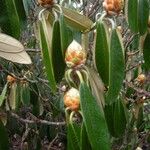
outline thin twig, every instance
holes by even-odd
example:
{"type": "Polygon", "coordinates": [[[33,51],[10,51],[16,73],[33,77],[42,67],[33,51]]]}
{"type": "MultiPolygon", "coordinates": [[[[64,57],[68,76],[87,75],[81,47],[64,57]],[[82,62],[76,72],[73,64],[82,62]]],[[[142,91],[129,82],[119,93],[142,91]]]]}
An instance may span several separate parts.
{"type": "Polygon", "coordinates": [[[34,124],[38,123],[41,124],[49,125],[58,126],[62,126],[66,125],[66,122],[52,122],[45,120],[38,119],[36,118],[35,120],[31,120],[22,118],[16,114],[12,112],[9,114],[14,118],[15,118],[21,122],[23,123],[34,124]]]}
{"type": "Polygon", "coordinates": [[[150,98],[150,92],[144,90],[136,87],[132,84],[128,82],[125,82],[127,86],[133,89],[134,90],[138,93],[142,95],[146,96],[146,98],[150,98]]]}

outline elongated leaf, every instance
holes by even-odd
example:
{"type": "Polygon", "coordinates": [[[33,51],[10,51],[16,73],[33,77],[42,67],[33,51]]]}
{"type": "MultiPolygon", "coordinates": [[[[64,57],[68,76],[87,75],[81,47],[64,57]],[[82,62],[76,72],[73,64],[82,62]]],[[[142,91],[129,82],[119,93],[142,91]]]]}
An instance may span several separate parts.
{"type": "Polygon", "coordinates": [[[3,14],[4,15],[6,19],[2,22],[2,30],[6,33],[18,39],[19,39],[20,36],[21,26],[18,14],[16,7],[15,2],[14,0],[3,0],[0,2],[3,7],[2,8],[0,14],[3,14]]]}
{"type": "Polygon", "coordinates": [[[138,9],[138,19],[139,33],[142,35],[147,31],[149,14],[149,8],[150,10],[149,5],[149,4],[148,0],[139,0],[138,9]]]}
{"type": "Polygon", "coordinates": [[[47,20],[46,19],[44,15],[42,15],[43,19],[42,17],[42,23],[41,21],[39,25],[40,35],[40,44],[42,51],[43,56],[43,60],[46,70],[48,81],[49,79],[50,86],[53,92],[57,91],[56,90],[56,83],[54,75],[52,60],[52,56],[50,55],[51,53],[51,46],[50,48],[51,43],[52,29],[50,22],[47,20]]]}
{"type": "Polygon", "coordinates": [[[65,56],[65,52],[67,48],[72,40],[71,36],[69,36],[69,32],[71,32],[67,26],[65,20],[64,21],[64,17],[61,13],[59,21],[60,25],[60,29],[61,43],[61,48],[63,56],[64,57],[65,56]]]}
{"type": "Polygon", "coordinates": [[[145,39],[144,44],[143,50],[144,60],[144,66],[147,71],[150,71],[150,33],[148,33],[145,39]]]}
{"type": "Polygon", "coordinates": [[[62,79],[62,78],[64,75],[66,65],[65,63],[61,49],[61,40],[60,29],[60,25],[59,20],[55,20],[57,21],[54,21],[53,27],[52,40],[52,48],[51,52],[52,51],[51,55],[52,55],[53,66],[54,74],[56,82],[60,82],[62,79]],[[60,66],[61,63],[61,68],[60,66]]]}
{"type": "Polygon", "coordinates": [[[0,107],[2,105],[5,98],[5,97],[7,90],[8,83],[6,83],[0,96],[0,107]]]}
{"type": "Polygon", "coordinates": [[[9,142],[7,133],[5,128],[2,122],[1,121],[0,119],[0,150],[9,150],[9,142]]]}
{"type": "Polygon", "coordinates": [[[16,94],[17,84],[15,83],[14,82],[11,86],[9,97],[9,104],[12,110],[15,110],[16,108],[16,94]]]}
{"type": "Polygon", "coordinates": [[[88,137],[86,129],[84,123],[82,124],[81,133],[81,137],[80,144],[81,142],[80,146],[81,144],[80,150],[92,150],[88,137]]]}
{"type": "Polygon", "coordinates": [[[124,133],[126,128],[126,122],[127,124],[125,113],[123,104],[121,100],[122,99],[118,99],[115,103],[114,114],[114,129],[116,137],[120,137],[123,136],[124,133]]]}
{"type": "MultiPolygon", "coordinates": [[[[84,32],[84,31],[89,30],[90,30],[91,27],[93,23],[90,19],[83,15],[82,15],[75,11],[67,8],[62,8],[63,13],[65,18],[66,23],[70,25],[71,27],[75,27],[74,28],[84,32]]],[[[58,11],[60,10],[56,7],[55,9],[58,11]]]]}
{"type": "Polygon", "coordinates": [[[114,103],[113,103],[109,105],[106,105],[104,110],[105,114],[105,116],[107,123],[108,128],[110,135],[115,137],[114,124],[114,120],[115,122],[114,117],[114,103]]]}
{"type": "Polygon", "coordinates": [[[103,149],[106,150],[110,150],[110,143],[109,134],[105,118],[103,112],[98,105],[98,104],[95,98],[91,93],[90,89],[88,87],[85,83],[82,83],[80,86],[80,92],[81,108],[83,115],[83,119],[86,129],[87,133],[92,149],[97,150],[103,149]]]}
{"type": "Polygon", "coordinates": [[[80,131],[78,125],[70,123],[67,125],[67,142],[68,140],[67,146],[67,150],[79,150],[80,146],[79,147],[79,143],[80,137],[79,139],[78,132],[80,135],[80,131]]]}
{"type": "Polygon", "coordinates": [[[129,24],[129,27],[132,31],[137,33],[139,31],[138,24],[138,0],[127,0],[126,7],[127,7],[126,10],[127,11],[126,14],[128,16],[126,16],[128,24],[129,24]]]}
{"type": "Polygon", "coordinates": [[[109,43],[108,37],[108,33],[106,27],[106,26],[102,21],[98,21],[100,22],[97,22],[96,31],[96,38],[95,51],[94,55],[95,63],[97,70],[103,81],[105,85],[108,85],[109,81],[109,46],[108,41],[109,43]]]}
{"type": "Polygon", "coordinates": [[[111,38],[110,53],[109,70],[109,87],[106,99],[106,102],[109,104],[115,101],[117,101],[116,100],[121,89],[124,77],[124,71],[125,67],[124,60],[124,53],[122,41],[120,33],[115,29],[112,30],[111,38]]]}
{"type": "Polygon", "coordinates": [[[147,30],[147,24],[149,16],[149,4],[148,0],[128,0],[127,3],[127,19],[129,26],[129,27],[133,32],[137,33],[139,32],[142,36],[147,30]]]}
{"type": "Polygon", "coordinates": [[[23,64],[30,64],[32,63],[30,58],[28,54],[26,53],[22,44],[17,40],[12,37],[5,34],[0,33],[0,57],[4,58],[13,62],[15,62],[23,64]]]}
{"type": "Polygon", "coordinates": [[[23,104],[28,106],[30,103],[30,92],[29,88],[28,83],[23,83],[20,88],[21,96],[21,100],[23,104]]]}

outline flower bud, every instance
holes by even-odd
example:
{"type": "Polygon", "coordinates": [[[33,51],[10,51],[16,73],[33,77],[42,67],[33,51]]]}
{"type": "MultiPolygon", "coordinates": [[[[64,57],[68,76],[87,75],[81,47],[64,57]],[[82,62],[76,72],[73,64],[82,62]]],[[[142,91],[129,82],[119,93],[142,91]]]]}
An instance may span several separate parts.
{"type": "Polygon", "coordinates": [[[80,98],[79,91],[77,89],[73,88],[72,87],[69,91],[68,90],[64,96],[64,105],[69,108],[69,109],[73,111],[77,111],[79,109],[80,103],[80,98]]]}
{"type": "Polygon", "coordinates": [[[120,12],[122,9],[124,4],[124,0],[104,0],[103,5],[104,9],[110,14],[114,14],[112,13],[110,12],[120,13],[120,12]]]}
{"type": "Polygon", "coordinates": [[[17,80],[13,77],[9,75],[7,77],[7,82],[12,83],[16,81],[17,80]]]}
{"type": "Polygon", "coordinates": [[[84,50],[82,49],[81,45],[74,40],[72,42],[68,47],[66,51],[65,57],[65,61],[68,67],[75,67],[79,65],[84,64],[86,60],[86,54],[84,50]]]}
{"type": "Polygon", "coordinates": [[[43,6],[43,7],[47,8],[51,7],[55,2],[56,4],[55,0],[38,0],[39,5],[43,6]]]}
{"type": "Polygon", "coordinates": [[[142,84],[146,81],[146,78],[144,74],[140,74],[139,76],[138,74],[137,81],[142,84]]]}

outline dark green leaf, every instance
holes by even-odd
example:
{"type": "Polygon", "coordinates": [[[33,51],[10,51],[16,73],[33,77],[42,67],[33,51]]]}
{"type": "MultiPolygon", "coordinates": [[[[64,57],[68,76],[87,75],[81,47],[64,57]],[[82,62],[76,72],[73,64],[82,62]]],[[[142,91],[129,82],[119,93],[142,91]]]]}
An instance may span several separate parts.
{"type": "Polygon", "coordinates": [[[138,24],[138,0],[127,0],[127,6],[126,4],[127,13],[126,11],[127,15],[126,13],[127,16],[126,16],[128,24],[129,24],[129,27],[132,31],[137,33],[139,31],[138,24]]]}
{"type": "Polygon", "coordinates": [[[19,17],[19,13],[21,12],[17,12],[16,3],[15,5],[15,0],[2,0],[0,3],[3,6],[1,10],[0,8],[1,11],[0,14],[4,15],[0,17],[0,18],[4,16],[6,17],[4,19],[1,23],[2,27],[1,25],[3,31],[8,34],[18,39],[20,37],[21,25],[20,19],[19,17]]]}
{"type": "Polygon", "coordinates": [[[44,64],[45,65],[48,81],[49,79],[50,86],[53,92],[57,91],[56,90],[56,82],[54,76],[53,66],[52,62],[51,49],[50,47],[51,41],[52,28],[50,22],[47,20],[46,19],[44,15],[43,16],[42,22],[40,22],[40,43],[42,51],[44,64]]]}
{"type": "Polygon", "coordinates": [[[81,144],[80,143],[81,147],[80,150],[92,150],[88,137],[86,129],[84,123],[82,124],[81,133],[81,138],[80,142],[81,144]]]}
{"type": "Polygon", "coordinates": [[[91,93],[90,89],[88,87],[85,83],[82,83],[80,86],[80,92],[81,108],[83,115],[83,119],[86,129],[87,133],[92,149],[97,150],[101,150],[99,149],[106,150],[110,150],[110,143],[109,134],[105,118],[103,112],[98,105],[98,104],[95,98],[91,93]]]}
{"type": "Polygon", "coordinates": [[[102,21],[98,21],[100,22],[97,22],[96,31],[96,38],[95,51],[95,55],[94,60],[95,58],[95,64],[98,72],[102,79],[105,85],[106,84],[108,87],[109,79],[109,54],[108,33],[106,27],[106,26],[102,21]]]}
{"type": "Polygon", "coordinates": [[[120,137],[123,136],[124,132],[125,132],[126,126],[127,120],[126,122],[126,117],[124,109],[123,102],[122,103],[121,99],[119,99],[115,102],[114,115],[114,129],[116,137],[120,137]]]}
{"type": "Polygon", "coordinates": [[[2,105],[5,98],[5,97],[7,90],[8,83],[6,83],[0,96],[0,107],[2,105]]]}
{"type": "Polygon", "coordinates": [[[67,142],[68,140],[67,146],[67,150],[79,150],[80,146],[79,145],[80,135],[79,137],[80,133],[80,130],[79,125],[78,125],[75,123],[68,123],[67,128],[67,142]]]}
{"type": "Polygon", "coordinates": [[[52,40],[52,50],[51,50],[53,65],[54,74],[56,82],[60,82],[62,79],[62,78],[64,75],[66,65],[64,59],[61,49],[61,40],[60,29],[60,25],[59,20],[55,20],[57,21],[54,21],[53,27],[52,40]],[[61,67],[60,65],[61,63],[61,67]]]}
{"type": "Polygon", "coordinates": [[[121,36],[119,32],[115,29],[113,29],[112,32],[111,36],[110,51],[109,69],[109,87],[106,99],[106,102],[109,104],[117,100],[118,95],[121,89],[123,83],[124,75],[125,66],[124,61],[124,51],[121,36]]]}
{"type": "Polygon", "coordinates": [[[145,39],[144,44],[143,50],[144,60],[144,66],[147,71],[150,71],[150,33],[148,33],[145,39]]]}
{"type": "Polygon", "coordinates": [[[9,142],[7,133],[5,128],[2,122],[1,121],[0,119],[0,150],[9,150],[9,142]]]}
{"type": "Polygon", "coordinates": [[[29,88],[28,83],[23,83],[21,87],[20,88],[21,96],[21,100],[23,104],[28,106],[30,103],[30,92],[29,88]]]}
{"type": "Polygon", "coordinates": [[[148,24],[149,12],[149,8],[150,10],[149,5],[149,4],[148,0],[139,0],[138,9],[138,20],[139,32],[142,36],[147,30],[148,24]]]}

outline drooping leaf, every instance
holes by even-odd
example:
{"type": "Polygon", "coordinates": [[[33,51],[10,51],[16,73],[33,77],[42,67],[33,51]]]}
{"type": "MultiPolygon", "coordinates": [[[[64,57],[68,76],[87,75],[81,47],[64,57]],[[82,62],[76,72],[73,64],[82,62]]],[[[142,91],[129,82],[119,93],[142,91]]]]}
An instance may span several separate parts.
{"type": "Polygon", "coordinates": [[[126,10],[127,10],[126,15],[127,21],[129,25],[129,27],[133,32],[137,33],[139,32],[142,36],[147,30],[147,28],[148,24],[147,26],[149,15],[149,4],[148,0],[127,0],[126,7],[127,7],[126,10]]]}
{"type": "Polygon", "coordinates": [[[138,22],[139,32],[142,36],[147,30],[148,24],[149,12],[150,7],[149,9],[150,6],[148,0],[139,0],[138,9],[138,22]]]}
{"type": "Polygon", "coordinates": [[[114,103],[113,103],[109,105],[105,105],[104,112],[105,112],[105,116],[107,123],[108,128],[110,135],[115,137],[114,124],[114,120],[115,122],[114,117],[114,103]]]}
{"type": "Polygon", "coordinates": [[[5,17],[1,23],[2,30],[6,33],[18,39],[19,39],[23,23],[25,19],[24,12],[23,13],[24,9],[22,3],[22,1],[18,0],[1,0],[0,5],[2,6],[0,10],[1,10],[0,13],[1,15],[0,17],[1,19],[4,15],[5,17]]]}
{"type": "Polygon", "coordinates": [[[121,99],[119,99],[115,102],[114,113],[114,129],[115,135],[116,137],[120,137],[124,135],[126,127],[127,122],[125,113],[124,109],[125,109],[123,105],[123,101],[122,103],[121,99]]]}
{"type": "Polygon", "coordinates": [[[61,48],[63,56],[64,58],[65,52],[66,50],[72,40],[72,35],[70,36],[69,32],[71,32],[69,28],[68,28],[64,19],[64,17],[61,13],[59,18],[60,28],[60,34],[61,44],[61,48]]]}
{"type": "Polygon", "coordinates": [[[43,57],[43,61],[45,66],[46,71],[48,80],[49,80],[50,86],[53,92],[57,91],[56,90],[56,83],[54,75],[53,65],[52,61],[51,50],[50,44],[51,45],[52,29],[51,23],[49,21],[43,13],[42,17],[42,21],[39,23],[40,41],[40,46],[42,50],[43,57]]]}
{"type": "Polygon", "coordinates": [[[101,110],[100,109],[97,102],[95,98],[91,93],[90,89],[89,88],[85,83],[81,83],[80,88],[80,94],[81,108],[83,115],[83,119],[86,129],[87,133],[92,149],[97,150],[101,149],[110,150],[110,143],[109,134],[106,122],[103,111],[101,110]]]}
{"type": "Polygon", "coordinates": [[[64,76],[65,69],[66,65],[64,59],[61,49],[61,41],[60,28],[60,24],[59,20],[55,20],[57,21],[54,21],[53,26],[52,41],[52,45],[51,49],[52,48],[51,52],[53,65],[54,75],[55,79],[57,83],[61,81],[63,76],[64,76]],[[61,68],[60,66],[61,63],[61,68]]]}
{"type": "Polygon", "coordinates": [[[38,116],[40,114],[40,110],[39,97],[39,90],[36,84],[34,83],[32,84],[30,84],[31,91],[30,92],[30,102],[32,105],[32,113],[36,116],[38,116]]]}
{"type": "Polygon", "coordinates": [[[126,14],[128,16],[126,16],[128,24],[129,24],[129,28],[134,32],[138,32],[139,31],[138,24],[138,0],[127,0],[126,7],[127,7],[126,10],[127,11],[126,14]]]}
{"type": "Polygon", "coordinates": [[[108,34],[106,26],[103,21],[99,21],[97,22],[96,31],[96,36],[95,51],[94,55],[95,65],[99,74],[101,77],[105,85],[108,85],[109,81],[109,46],[108,42],[109,42],[108,38],[108,34]]]}
{"type": "Polygon", "coordinates": [[[78,125],[75,123],[68,123],[67,128],[67,142],[68,140],[67,146],[67,150],[79,150],[80,146],[79,144],[81,143],[79,143],[80,137],[77,135],[80,135],[80,130],[79,125],[78,125]]]}
{"type": "Polygon", "coordinates": [[[0,119],[0,150],[9,150],[9,144],[8,135],[6,131],[6,129],[0,119]]]}
{"type": "Polygon", "coordinates": [[[32,63],[30,58],[29,56],[25,51],[23,45],[17,40],[12,37],[5,34],[0,33],[0,57],[4,58],[10,61],[19,63],[24,64],[30,64],[32,63]]]}
{"type": "Polygon", "coordinates": [[[20,88],[21,96],[21,100],[23,104],[28,106],[30,103],[30,92],[29,88],[28,83],[22,83],[21,87],[20,88]]]}
{"type": "Polygon", "coordinates": [[[147,71],[149,71],[150,69],[150,33],[148,33],[145,39],[143,49],[144,62],[144,66],[147,71]]]}
{"type": "Polygon", "coordinates": [[[84,123],[82,123],[81,130],[81,137],[80,141],[81,145],[80,143],[81,146],[80,149],[83,150],[92,150],[88,137],[86,129],[84,123]]]}
{"type": "Polygon", "coordinates": [[[8,83],[6,83],[0,96],[0,106],[3,104],[5,97],[7,91],[8,83]]]}
{"type": "Polygon", "coordinates": [[[107,93],[106,102],[108,104],[109,104],[117,100],[118,95],[121,89],[124,77],[124,71],[125,67],[124,60],[124,51],[121,36],[119,32],[115,29],[113,29],[111,35],[110,51],[109,68],[109,88],[107,93]]]}
{"type": "MultiPolygon", "coordinates": [[[[70,25],[71,27],[75,27],[74,28],[79,30],[83,32],[87,30],[90,30],[93,23],[90,19],[83,15],[82,15],[75,11],[68,8],[66,8],[62,7],[62,9],[65,19],[66,23],[70,25]]],[[[59,9],[56,7],[55,9],[59,12],[59,9]]]]}
{"type": "Polygon", "coordinates": [[[16,96],[17,86],[16,82],[12,84],[11,87],[9,97],[9,104],[12,110],[15,110],[16,108],[16,96]]]}

